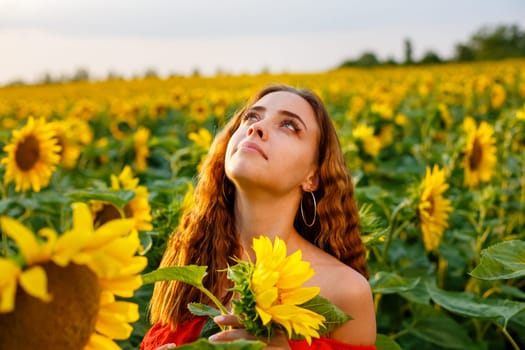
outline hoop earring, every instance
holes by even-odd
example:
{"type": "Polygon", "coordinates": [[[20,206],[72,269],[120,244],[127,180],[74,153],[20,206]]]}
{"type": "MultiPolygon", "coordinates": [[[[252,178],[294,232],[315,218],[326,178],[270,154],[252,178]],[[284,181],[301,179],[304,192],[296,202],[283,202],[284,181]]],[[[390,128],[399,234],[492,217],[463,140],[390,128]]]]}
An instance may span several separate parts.
{"type": "Polygon", "coordinates": [[[311,195],[313,200],[314,208],[314,214],[313,219],[311,223],[307,223],[304,213],[303,208],[303,203],[302,205],[303,198],[301,198],[300,207],[301,214],[304,224],[308,227],[312,227],[314,224],[316,220],[317,205],[316,202],[315,196],[313,192],[314,191],[311,191],[307,193],[310,193],[311,195]]]}

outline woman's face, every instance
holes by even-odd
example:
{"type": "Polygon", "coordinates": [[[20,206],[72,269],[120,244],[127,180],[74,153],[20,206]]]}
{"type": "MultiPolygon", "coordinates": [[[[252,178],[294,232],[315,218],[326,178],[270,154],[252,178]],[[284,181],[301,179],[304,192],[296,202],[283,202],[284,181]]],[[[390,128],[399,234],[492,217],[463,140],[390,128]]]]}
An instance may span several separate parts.
{"type": "Polygon", "coordinates": [[[225,159],[225,170],[228,177],[236,186],[246,190],[258,190],[271,191],[282,194],[297,190],[302,186],[304,190],[315,190],[319,139],[319,127],[313,110],[307,101],[297,94],[285,91],[278,91],[267,94],[246,110],[245,114],[241,116],[241,122],[239,127],[232,136],[227,147],[225,159]]]}

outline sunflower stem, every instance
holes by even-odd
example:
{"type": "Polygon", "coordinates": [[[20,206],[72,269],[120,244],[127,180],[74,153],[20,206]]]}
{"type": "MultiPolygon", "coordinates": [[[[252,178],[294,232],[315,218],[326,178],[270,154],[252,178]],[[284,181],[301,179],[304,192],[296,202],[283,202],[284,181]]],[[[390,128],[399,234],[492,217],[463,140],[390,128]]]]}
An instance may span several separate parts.
{"type": "Polygon", "coordinates": [[[203,286],[199,287],[199,288],[204,294],[210,298],[215,305],[216,305],[223,315],[229,314],[228,310],[225,307],[210,291],[203,286]]]}
{"type": "Polygon", "coordinates": [[[516,342],[508,332],[506,328],[507,327],[502,327],[502,331],[505,336],[511,344],[515,350],[520,350],[520,348],[516,342]]]}
{"type": "Polygon", "coordinates": [[[397,217],[402,208],[403,208],[409,204],[411,202],[410,201],[406,199],[400,203],[393,211],[390,219],[391,223],[389,227],[382,256],[382,260],[385,265],[387,262],[388,253],[394,234],[397,230],[396,229],[397,221],[397,217]]]}

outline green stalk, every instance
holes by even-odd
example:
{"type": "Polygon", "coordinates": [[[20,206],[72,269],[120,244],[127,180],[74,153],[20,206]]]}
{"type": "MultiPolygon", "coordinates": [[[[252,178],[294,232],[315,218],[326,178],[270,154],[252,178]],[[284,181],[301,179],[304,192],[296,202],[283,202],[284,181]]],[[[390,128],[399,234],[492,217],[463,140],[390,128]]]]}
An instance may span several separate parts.
{"type": "Polygon", "coordinates": [[[396,232],[397,217],[402,208],[403,208],[409,204],[411,202],[410,201],[406,199],[400,203],[393,211],[390,219],[391,223],[389,228],[388,231],[382,256],[382,260],[384,264],[386,264],[388,253],[394,234],[394,232],[396,232]]]}
{"type": "Polygon", "coordinates": [[[204,294],[210,298],[215,305],[216,305],[223,315],[229,314],[228,310],[225,307],[209,290],[204,287],[198,287],[204,294]]]}
{"type": "Polygon", "coordinates": [[[515,350],[520,350],[520,348],[513,338],[512,337],[508,332],[506,328],[507,327],[502,327],[503,334],[504,334],[511,344],[515,350]]]}

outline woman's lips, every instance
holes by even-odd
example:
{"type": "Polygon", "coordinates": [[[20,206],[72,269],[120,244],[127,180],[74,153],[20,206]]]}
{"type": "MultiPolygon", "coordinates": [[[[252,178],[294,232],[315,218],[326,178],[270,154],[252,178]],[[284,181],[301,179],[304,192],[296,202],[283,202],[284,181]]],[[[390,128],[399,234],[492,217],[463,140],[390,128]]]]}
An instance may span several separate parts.
{"type": "Polygon", "coordinates": [[[237,149],[246,149],[250,150],[255,151],[261,155],[265,160],[269,160],[267,156],[260,146],[253,142],[249,141],[245,141],[238,145],[237,149]]]}

